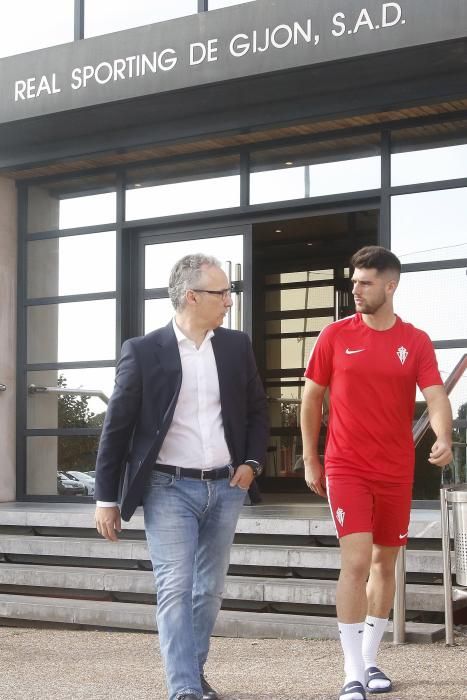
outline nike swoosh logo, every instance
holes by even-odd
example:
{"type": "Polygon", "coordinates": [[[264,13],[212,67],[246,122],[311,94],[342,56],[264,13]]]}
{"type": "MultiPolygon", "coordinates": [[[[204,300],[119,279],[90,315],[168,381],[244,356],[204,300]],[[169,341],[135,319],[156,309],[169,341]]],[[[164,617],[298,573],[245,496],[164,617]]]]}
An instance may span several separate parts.
{"type": "Polygon", "coordinates": [[[372,676],[379,675],[380,672],[369,672],[369,676],[371,677],[372,676]]]}
{"type": "Polygon", "coordinates": [[[345,692],[346,694],[351,692],[353,690],[360,690],[361,692],[361,686],[351,686],[353,687],[346,688],[345,692]]]}
{"type": "Polygon", "coordinates": [[[366,622],[367,625],[371,627],[374,627],[375,626],[374,623],[370,623],[366,622]]]}
{"type": "Polygon", "coordinates": [[[407,537],[408,535],[408,530],[407,532],[401,535],[400,533],[399,535],[399,539],[403,539],[407,537]]]}
{"type": "Polygon", "coordinates": [[[365,351],[365,349],[363,349],[351,350],[347,348],[345,352],[345,354],[350,355],[356,354],[365,351]]]}

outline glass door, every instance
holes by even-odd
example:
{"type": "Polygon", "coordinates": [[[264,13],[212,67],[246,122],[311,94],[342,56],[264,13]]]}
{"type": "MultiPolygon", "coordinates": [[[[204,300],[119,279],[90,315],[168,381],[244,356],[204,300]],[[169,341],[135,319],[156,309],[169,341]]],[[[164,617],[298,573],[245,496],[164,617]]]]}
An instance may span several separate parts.
{"type": "Polygon", "coordinates": [[[233,305],[224,322],[224,327],[251,332],[251,226],[242,226],[179,232],[175,234],[154,234],[146,235],[140,239],[139,262],[140,276],[138,314],[139,333],[146,334],[168,323],[173,316],[174,311],[168,296],[168,279],[173,265],[182,257],[189,254],[201,253],[213,256],[219,260],[231,283],[233,305]]]}
{"type": "MultiPolygon", "coordinates": [[[[309,269],[305,271],[265,274],[265,365],[264,370],[271,424],[271,437],[265,474],[270,490],[293,491],[303,489],[303,467],[300,428],[300,407],[304,381],[303,374],[312,349],[321,330],[330,323],[344,317],[350,313],[349,268],[342,267],[329,269],[309,269]]],[[[324,451],[326,416],[325,411],[320,439],[320,448],[324,451]]]]}

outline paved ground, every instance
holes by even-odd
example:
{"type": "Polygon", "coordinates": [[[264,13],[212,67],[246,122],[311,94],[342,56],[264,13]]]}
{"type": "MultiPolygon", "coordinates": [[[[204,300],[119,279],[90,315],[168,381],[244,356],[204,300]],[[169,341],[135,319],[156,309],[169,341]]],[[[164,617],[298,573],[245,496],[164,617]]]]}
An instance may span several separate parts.
{"type": "MultiPolygon", "coordinates": [[[[0,700],[82,700],[166,700],[166,694],[156,636],[152,634],[27,627],[0,627],[0,700]]],[[[333,641],[303,640],[299,641],[226,639],[213,639],[207,675],[215,687],[222,691],[222,700],[335,700],[341,683],[341,662],[338,643],[333,641]]],[[[448,648],[442,643],[431,645],[383,646],[381,658],[385,671],[396,680],[395,692],[381,696],[390,700],[467,700],[467,636],[457,636],[458,647],[448,648]]]]}

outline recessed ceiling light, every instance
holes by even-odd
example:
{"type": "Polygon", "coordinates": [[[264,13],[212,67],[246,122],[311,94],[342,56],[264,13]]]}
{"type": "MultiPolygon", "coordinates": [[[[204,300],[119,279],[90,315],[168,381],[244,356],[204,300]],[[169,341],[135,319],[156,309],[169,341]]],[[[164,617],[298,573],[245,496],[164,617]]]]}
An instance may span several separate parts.
{"type": "Polygon", "coordinates": [[[275,230],[275,233],[282,233],[282,229],[279,229],[279,228],[275,230]]]}
{"type": "Polygon", "coordinates": [[[314,245],[313,244],[312,242],[309,242],[305,245],[310,246],[314,245]]]}
{"type": "Polygon", "coordinates": [[[141,183],[136,183],[135,182],[134,187],[138,188],[141,187],[141,183]]]}
{"type": "Polygon", "coordinates": [[[290,166],[294,165],[293,164],[293,161],[287,161],[286,160],[285,165],[290,166]]]}

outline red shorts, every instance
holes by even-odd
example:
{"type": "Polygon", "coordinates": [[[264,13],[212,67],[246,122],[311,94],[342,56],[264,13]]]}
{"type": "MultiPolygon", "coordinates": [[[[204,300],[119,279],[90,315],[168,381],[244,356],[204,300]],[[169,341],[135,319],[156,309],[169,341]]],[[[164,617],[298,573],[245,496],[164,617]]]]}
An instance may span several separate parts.
{"type": "Polygon", "coordinates": [[[389,483],[382,481],[370,481],[358,475],[331,476],[326,479],[328,499],[338,538],[354,533],[372,532],[374,544],[385,546],[399,546],[406,545],[409,525],[412,494],[412,484],[389,483]]]}

